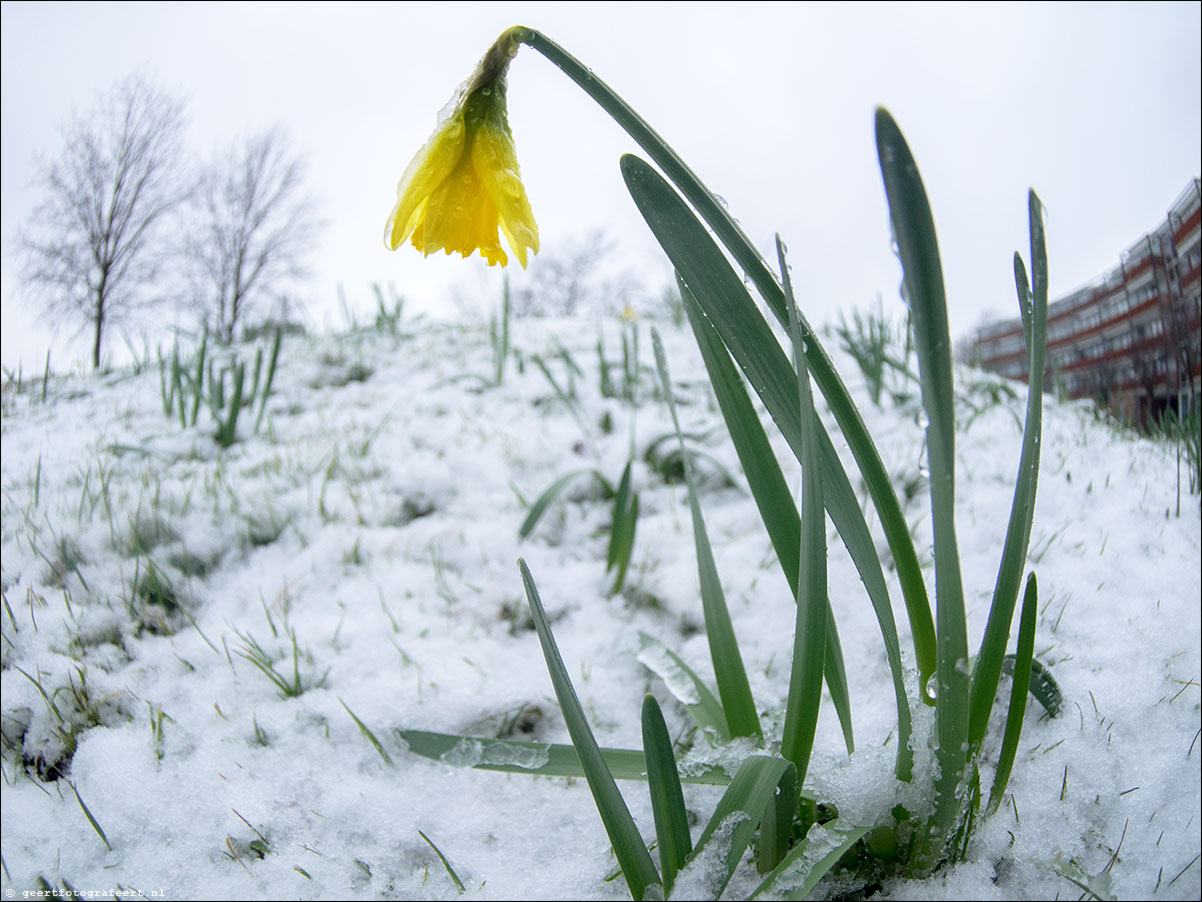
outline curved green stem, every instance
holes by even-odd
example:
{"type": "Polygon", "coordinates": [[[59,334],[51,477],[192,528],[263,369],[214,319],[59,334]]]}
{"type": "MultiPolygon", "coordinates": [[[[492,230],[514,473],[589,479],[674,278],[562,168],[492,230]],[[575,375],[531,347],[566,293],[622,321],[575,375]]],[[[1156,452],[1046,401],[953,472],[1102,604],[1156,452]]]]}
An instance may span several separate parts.
{"type": "MultiPolygon", "coordinates": [[[[748,276],[781,324],[788,330],[789,320],[785,296],[779,280],[750,239],[718,199],[657,132],[614,91],[561,46],[534,29],[517,28],[512,35],[551,61],[606,111],[654,161],[691,204],[748,276]]],[[[810,371],[844,434],[872,498],[896,564],[914,640],[917,664],[926,702],[926,681],[936,668],[935,630],[928,596],[918,560],[902,510],[875,445],[858,410],[813,329],[802,314],[800,321],[810,371]]]]}

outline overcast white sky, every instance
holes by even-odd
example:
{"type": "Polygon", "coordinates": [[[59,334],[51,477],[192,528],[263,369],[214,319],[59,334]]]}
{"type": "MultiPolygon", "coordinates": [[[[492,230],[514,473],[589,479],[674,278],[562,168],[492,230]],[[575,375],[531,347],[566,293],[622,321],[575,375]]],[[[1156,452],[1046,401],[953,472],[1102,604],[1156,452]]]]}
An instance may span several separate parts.
{"type": "MultiPolygon", "coordinates": [[[[525,3],[5,3],[2,7],[2,355],[4,366],[40,370],[51,333],[23,300],[11,251],[14,233],[38,202],[33,155],[58,152],[62,122],[136,67],[188,100],[190,147],[201,156],[243,135],[282,124],[308,158],[310,177],[328,223],[313,259],[315,274],[306,292],[313,324],[338,324],[337,285],[364,314],[370,311],[372,282],[393,282],[417,307],[451,309],[454,290],[498,297],[502,272],[479,261],[385,250],[381,238],[397,180],[434,125],[435,116],[498,33],[514,23],[539,28],[593,68],[652,123],[719,195],[766,253],[779,230],[789,247],[799,299],[816,325],[882,297],[897,312],[897,276],[873,139],[873,109],[889,107],[911,143],[932,200],[948,284],[952,332],[965,333],[986,316],[1015,313],[1012,251],[1026,248],[1026,189],[1034,186],[1048,206],[1052,297],[1077,289],[1117,263],[1119,254],[1162,219],[1170,204],[1202,168],[1202,3],[1059,4],[525,3]]],[[[651,295],[668,282],[669,269],[620,182],[618,155],[638,148],[578,89],[534,51],[524,47],[510,70],[509,116],[546,255],[599,227],[622,242],[612,265],[648,272],[651,295]]],[[[86,356],[87,341],[66,342],[59,328],[53,343],[56,369],[86,356]]]]}

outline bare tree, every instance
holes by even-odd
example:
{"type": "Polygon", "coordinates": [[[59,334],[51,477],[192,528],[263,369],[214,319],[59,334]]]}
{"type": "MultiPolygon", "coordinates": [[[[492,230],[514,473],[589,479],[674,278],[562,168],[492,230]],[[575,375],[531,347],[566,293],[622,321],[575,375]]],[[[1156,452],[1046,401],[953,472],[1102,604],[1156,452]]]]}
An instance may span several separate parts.
{"type": "Polygon", "coordinates": [[[636,279],[629,270],[617,272],[609,262],[618,245],[601,230],[593,230],[578,238],[566,242],[555,252],[544,253],[539,259],[537,267],[532,267],[529,286],[515,293],[515,313],[520,316],[573,315],[583,306],[606,307],[616,312],[622,310],[631,295],[635,293],[636,279]]]}
{"type": "Polygon", "coordinates": [[[232,341],[238,325],[244,323],[248,310],[264,296],[279,289],[280,282],[305,275],[305,257],[320,227],[313,201],[304,194],[304,161],[290,152],[285,134],[274,128],[235,145],[202,168],[194,198],[197,213],[186,234],[185,250],[192,272],[194,291],[211,329],[221,340],[232,341]]]}
{"type": "Polygon", "coordinates": [[[184,125],[184,106],[180,99],[155,87],[139,73],[120,82],[99,101],[90,115],[74,117],[63,130],[65,145],[59,157],[41,164],[40,178],[47,196],[17,238],[17,253],[23,260],[22,276],[43,303],[45,317],[56,324],[63,320],[79,320],[82,331],[92,331],[92,365],[100,368],[103,340],[109,327],[135,310],[145,299],[146,288],[154,282],[163,256],[157,234],[165,216],[181,199],[178,164],[184,125]]]}

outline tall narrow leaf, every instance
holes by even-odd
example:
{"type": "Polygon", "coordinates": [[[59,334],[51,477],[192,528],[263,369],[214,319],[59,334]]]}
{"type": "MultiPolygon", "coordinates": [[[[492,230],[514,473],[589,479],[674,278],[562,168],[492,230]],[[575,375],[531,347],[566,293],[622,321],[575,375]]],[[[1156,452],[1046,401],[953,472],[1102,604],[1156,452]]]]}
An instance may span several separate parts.
{"type": "Polygon", "coordinates": [[[567,727],[600,815],[633,898],[642,900],[648,885],[661,883],[658,873],[593,735],[559,652],[532,576],[524,560],[519,560],[519,566],[535,626],[553,685],[567,727]]]}
{"type": "Polygon", "coordinates": [[[814,739],[820,705],[826,638],[827,586],[827,555],[823,479],[817,434],[818,429],[804,347],[784,249],[778,235],[777,247],[785,293],[790,311],[790,328],[797,368],[796,376],[802,425],[802,533],[792,667],[781,749],[782,755],[796,765],[799,783],[804,783],[814,739]]]}
{"type": "MultiPolygon", "coordinates": [[[[757,872],[764,874],[775,868],[787,853],[793,838],[795,816],[798,812],[800,795],[796,768],[788,768],[778,783],[774,803],[766,806],[761,819],[758,855],[756,859],[757,872]]],[[[813,822],[803,814],[802,836],[813,822]]]]}
{"type": "MultiPolygon", "coordinates": [[[[572,745],[552,744],[474,737],[415,730],[397,730],[396,734],[411,753],[436,761],[483,770],[539,776],[583,778],[585,774],[578,753],[572,745]]],[[[647,764],[642,750],[600,748],[601,755],[614,778],[619,780],[646,781],[647,764]]],[[[732,776],[719,767],[710,767],[698,773],[691,773],[681,778],[682,782],[712,785],[728,785],[732,776]]]]}
{"type": "Polygon", "coordinates": [[[935,555],[937,648],[936,756],[939,769],[935,790],[935,812],[929,837],[935,844],[929,855],[939,855],[957,820],[962,806],[961,789],[968,760],[968,659],[966,622],[954,517],[954,407],[951,347],[947,322],[946,299],[934,225],[927,196],[913,156],[893,118],[881,107],[875,116],[878,152],[893,228],[904,273],[905,292],[911,308],[927,424],[926,439],[929,468],[935,555]]]}
{"type": "MultiPolygon", "coordinates": [[[[197,357],[196,368],[193,380],[194,392],[190,412],[188,418],[191,426],[195,427],[197,422],[201,398],[206,357],[208,331],[206,323],[203,330],[202,340],[197,357]]],[[[181,396],[181,417],[183,416],[182,395],[181,396]]]]}
{"type": "MultiPolygon", "coordinates": [[[[721,410],[756,504],[794,598],[797,594],[801,527],[800,517],[778,461],[748,396],[742,380],[721,340],[705,318],[692,292],[678,279],[680,294],[721,410]]],[[[848,753],[854,752],[854,739],[845,667],[833,612],[828,606],[825,678],[840,721],[848,753]]],[[[871,562],[866,568],[865,584],[876,608],[879,601],[888,625],[881,628],[893,635],[890,662],[896,661],[895,685],[904,706],[905,698],[893,616],[883,576],[865,523],[858,553],[852,557],[862,562],[871,562]]],[[[909,710],[905,706],[905,737],[909,736],[909,710]]]]}
{"type": "MultiPolygon", "coordinates": [[[[583,90],[635,140],[683,194],[737,262],[783,326],[788,320],[783,291],[773,272],[729,210],[646,121],[590,69],[549,38],[534,29],[522,28],[517,38],[546,57],[583,90]]],[[[922,574],[901,508],[876,448],[858,410],[815,333],[803,316],[800,320],[811,373],[827,401],[855,457],[881,521],[895,561],[913,632],[921,686],[935,669],[935,633],[922,574]]],[[[624,174],[630,187],[627,160],[638,160],[629,156],[623,159],[624,174]]],[[[674,256],[661,236],[660,241],[670,257],[674,256]]]]}
{"type": "MultiPolygon", "coordinates": [[[[722,797],[694,849],[692,859],[700,857],[712,839],[718,836],[728,818],[735,814],[738,823],[724,826],[729,830],[730,844],[717,875],[718,884],[715,888],[715,899],[720,897],[742,857],[766,810],[775,804],[776,793],[781,783],[789,781],[788,772],[794,768],[791,762],[778,758],[756,755],[746,759],[722,797]]],[[[792,776],[792,785],[797,786],[796,776],[792,776]]]]}
{"type": "Polygon", "coordinates": [[[698,498],[690,458],[686,453],[662,344],[657,330],[652,330],[654,350],[663,390],[680,444],[692,518],[703,608],[715,675],[728,727],[732,736],[762,737],[762,732],[711,549],[698,498]]]}
{"type": "Polygon", "coordinates": [[[619,483],[614,499],[607,556],[607,571],[616,571],[614,581],[611,588],[611,595],[621,591],[632,554],[639,507],[639,493],[632,487],[632,468],[633,460],[628,460],[619,483]]]}
{"type": "Polygon", "coordinates": [[[996,811],[1000,804],[1013,764],[1023,723],[1031,678],[1037,615],[1037,581],[1034,572],[1028,577],[1020,619],[1019,632],[1009,706],[1004,736],[989,802],[989,813],[996,811]]]}
{"type": "MultiPolygon", "coordinates": [[[[789,586],[796,598],[798,585],[801,522],[789,488],[729,352],[687,286],[678,279],[681,296],[712,385],[752,493],[789,586]]],[[[898,758],[895,771],[899,779],[909,781],[912,771],[911,718],[898,637],[888,590],[875,545],[842,465],[824,429],[819,431],[820,452],[825,475],[824,499],[831,517],[861,577],[880,626],[893,681],[899,728],[898,758]]],[[[841,723],[849,753],[853,748],[850,708],[843,659],[833,613],[828,607],[827,652],[824,675],[841,723]]]]}
{"type": "Polygon", "coordinates": [[[419,834],[435,853],[443,865],[449,876],[460,894],[465,893],[465,887],[448,860],[437,846],[423,831],[419,830],[419,834]]]}
{"type": "Polygon", "coordinates": [[[255,422],[254,431],[256,434],[260,427],[273,386],[282,340],[282,329],[278,326],[274,333],[273,341],[258,415],[255,422]]]}
{"type": "Polygon", "coordinates": [[[669,897],[676,874],[692,851],[692,844],[679,775],[672,749],[672,745],[660,708],[654,697],[649,694],[645,697],[642,712],[642,731],[649,789],[656,828],[658,850],[665,898],[669,897]]]}
{"type": "MultiPolygon", "coordinates": [[[[801,428],[795,374],[770,327],[759,312],[745,286],[700,223],[663,179],[639,158],[629,155],[622,158],[622,171],[628,189],[652,231],[721,340],[741,368],[799,460],[801,428]]],[[[806,358],[836,417],[872,497],[892,551],[911,624],[920,679],[923,685],[935,668],[935,638],[929,603],[913,543],[892,487],[875,447],[862,424],[857,432],[844,417],[859,418],[853,406],[843,408],[831,385],[823,387],[820,367],[812,353],[806,358]]],[[[823,465],[828,475],[828,510],[862,576],[880,567],[874,546],[861,547],[855,524],[864,517],[825,429],[820,437],[823,465]]],[[[818,348],[817,338],[802,326],[808,352],[818,348]]]]}
{"type": "Polygon", "coordinates": [[[973,676],[970,701],[970,743],[974,750],[980,747],[987,728],[1001,670],[1021,577],[1026,561],[1034,510],[1039,468],[1048,306],[1047,260],[1041,201],[1033,191],[1029,194],[1030,243],[1035,287],[1033,298],[1021,257],[1017,252],[1014,259],[1015,278],[1026,339],[1028,364],[1028,395],[1022,447],[1012,506],[992,603],[973,676]]]}
{"type": "Polygon", "coordinates": [[[111,852],[113,848],[108,840],[106,835],[101,826],[95,817],[84,802],[74,782],[66,781],[76,796],[79,805],[86,818],[95,831],[103,841],[107,849],[111,852]]]}
{"type": "Polygon", "coordinates": [[[548,508],[569,484],[581,476],[591,476],[601,487],[607,497],[614,494],[612,487],[602,474],[595,470],[572,471],[557,479],[543,491],[531,506],[519,529],[519,539],[524,539],[528,537],[548,508]]]}

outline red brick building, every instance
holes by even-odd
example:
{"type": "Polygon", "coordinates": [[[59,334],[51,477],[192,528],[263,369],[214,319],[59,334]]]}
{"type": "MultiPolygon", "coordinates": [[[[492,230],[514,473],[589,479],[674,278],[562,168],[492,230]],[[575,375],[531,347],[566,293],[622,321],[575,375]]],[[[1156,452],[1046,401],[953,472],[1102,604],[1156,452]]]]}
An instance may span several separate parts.
{"type": "MultiPolygon", "coordinates": [[[[1118,266],[1094,282],[1049,305],[1046,386],[1073,398],[1091,397],[1129,421],[1142,424],[1166,409],[1185,412],[1197,406],[1202,371],[1202,185],[1196,177],[1174,202],[1162,224],[1138,240],[1120,258],[1118,266]]],[[[976,365],[1011,378],[1027,381],[1027,362],[1021,322],[1017,319],[987,325],[974,333],[971,354],[976,365]]]]}

